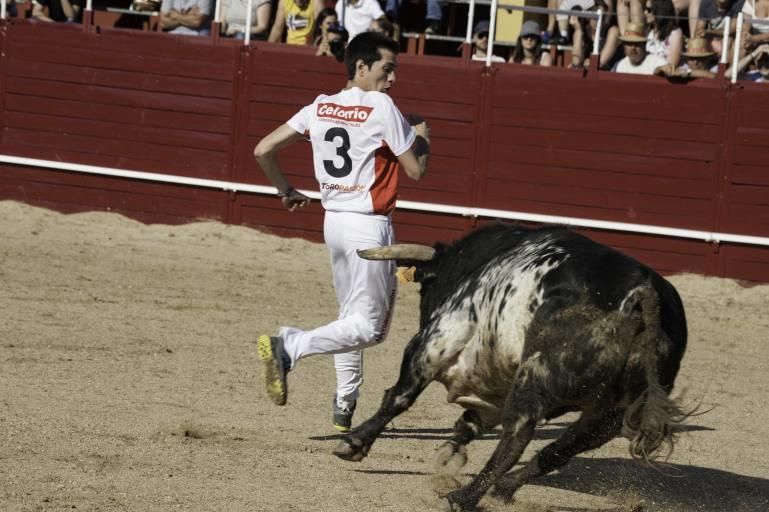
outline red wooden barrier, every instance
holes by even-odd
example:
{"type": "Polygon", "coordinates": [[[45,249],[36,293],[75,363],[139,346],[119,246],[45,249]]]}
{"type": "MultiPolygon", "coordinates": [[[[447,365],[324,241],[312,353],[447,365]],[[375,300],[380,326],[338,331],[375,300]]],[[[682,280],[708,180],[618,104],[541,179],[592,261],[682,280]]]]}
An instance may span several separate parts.
{"type": "MultiPolygon", "coordinates": [[[[756,84],[731,85],[719,80],[672,84],[660,78],[505,65],[487,71],[481,64],[457,59],[402,55],[393,96],[403,112],[416,112],[431,121],[433,140],[430,174],[418,184],[404,178],[401,199],[769,237],[769,183],[765,163],[769,158],[769,92],[756,84]]],[[[257,141],[321,93],[339,90],[346,80],[343,65],[313,56],[312,49],[257,43],[248,50],[229,41],[133,31],[13,23],[0,27],[0,153],[225,181],[268,184],[250,154],[257,141]]],[[[320,240],[322,210],[318,204],[289,215],[273,197],[0,164],[0,198],[13,198],[66,211],[101,209],[120,212],[143,221],[177,223],[202,218],[255,226],[280,234],[320,240]]],[[[596,230],[587,234],[628,252],[664,272],[689,271],[769,282],[769,248],[596,230]]],[[[449,240],[479,223],[474,219],[402,210],[395,214],[398,236],[405,241],[449,240]]],[[[280,157],[295,187],[315,189],[309,145],[297,144],[280,157]]]]}

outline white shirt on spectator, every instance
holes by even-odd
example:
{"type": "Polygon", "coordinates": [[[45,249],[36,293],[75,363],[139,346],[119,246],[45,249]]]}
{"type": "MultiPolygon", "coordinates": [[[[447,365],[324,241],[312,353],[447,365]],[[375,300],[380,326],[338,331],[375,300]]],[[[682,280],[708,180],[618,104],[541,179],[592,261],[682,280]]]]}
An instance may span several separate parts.
{"type": "Polygon", "coordinates": [[[657,55],[663,58],[667,61],[670,51],[671,45],[670,40],[672,35],[677,31],[682,32],[681,28],[675,28],[664,41],[660,41],[657,37],[656,31],[652,29],[648,31],[646,47],[647,54],[652,54],[657,55]]]}
{"type": "MultiPolygon", "coordinates": [[[[226,9],[226,17],[223,21],[227,22],[227,28],[228,34],[246,33],[247,0],[222,0],[222,7],[226,9]]],[[[252,0],[252,24],[256,22],[258,8],[262,5],[271,1],[269,0],[252,0]]]]}
{"type": "Polygon", "coordinates": [[[349,40],[352,40],[357,34],[367,31],[372,21],[385,15],[377,0],[359,0],[355,3],[352,3],[348,0],[343,4],[343,0],[338,0],[335,7],[339,19],[342,23],[349,34],[349,40]]]}
{"type": "MultiPolygon", "coordinates": [[[[497,55],[492,55],[491,58],[491,62],[499,62],[501,63],[506,62],[504,58],[497,55]]],[[[486,61],[486,57],[484,56],[480,56],[473,54],[471,58],[471,60],[476,61],[481,61],[485,62],[486,61]]]]}
{"type": "Polygon", "coordinates": [[[627,56],[618,62],[613,71],[620,73],[636,74],[641,75],[653,75],[656,68],[664,65],[667,63],[665,59],[656,55],[647,54],[647,55],[643,62],[637,66],[633,66],[627,56]]]}
{"type": "MultiPolygon", "coordinates": [[[[210,15],[211,9],[211,0],[162,0],[161,8],[161,12],[167,12],[173,9],[181,13],[185,13],[194,7],[198,8],[200,13],[206,15],[210,15]]],[[[208,22],[204,22],[200,30],[196,30],[180,25],[168,33],[190,35],[206,35],[210,33],[210,27],[208,22]]]]}

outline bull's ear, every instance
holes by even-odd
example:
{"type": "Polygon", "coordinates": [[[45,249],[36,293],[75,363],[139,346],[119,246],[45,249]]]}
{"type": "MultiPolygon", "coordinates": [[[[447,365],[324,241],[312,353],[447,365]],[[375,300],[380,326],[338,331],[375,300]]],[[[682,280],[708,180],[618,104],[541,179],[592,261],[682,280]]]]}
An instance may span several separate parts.
{"type": "Polygon", "coordinates": [[[397,244],[395,245],[380,247],[357,251],[360,258],[371,260],[398,260],[431,261],[435,254],[435,249],[431,247],[417,244],[397,244]]]}

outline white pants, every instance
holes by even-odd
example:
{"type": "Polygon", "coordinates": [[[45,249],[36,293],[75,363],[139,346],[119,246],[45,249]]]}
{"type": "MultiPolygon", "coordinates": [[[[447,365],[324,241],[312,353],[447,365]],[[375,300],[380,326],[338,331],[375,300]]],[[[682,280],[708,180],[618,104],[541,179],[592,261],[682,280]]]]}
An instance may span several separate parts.
{"type": "Polygon", "coordinates": [[[292,361],[292,367],[302,358],[319,354],[334,354],[337,383],[337,396],[356,401],[362,381],[362,349],[383,341],[388,331],[396,288],[393,261],[366,261],[357,255],[356,250],[394,244],[393,226],[389,217],[337,212],[326,212],[324,223],[324,237],[330,253],[334,285],[339,306],[339,319],[307,332],[293,327],[282,327],[279,332],[284,341],[284,346],[292,361]]]}

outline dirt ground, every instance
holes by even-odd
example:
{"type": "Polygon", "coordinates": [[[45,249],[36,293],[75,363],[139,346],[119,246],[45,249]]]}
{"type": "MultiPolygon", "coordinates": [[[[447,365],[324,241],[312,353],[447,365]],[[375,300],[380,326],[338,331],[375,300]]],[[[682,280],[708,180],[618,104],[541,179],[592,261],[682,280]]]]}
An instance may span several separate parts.
{"type": "MultiPolygon", "coordinates": [[[[0,511],[345,511],[434,511],[437,494],[452,483],[430,475],[434,447],[447,437],[461,409],[446,403],[442,387],[434,383],[408,412],[394,421],[362,463],[343,462],[330,454],[338,439],[330,425],[330,406],[334,388],[331,358],[304,359],[291,375],[289,405],[280,409],[266,400],[253,343],[260,332],[273,333],[280,324],[311,328],[337,316],[325,247],[243,228],[205,222],[182,226],[144,225],[107,212],[65,215],[4,200],[0,208],[0,511]]],[[[712,411],[691,421],[667,466],[654,469],[630,461],[623,438],[578,458],[561,471],[523,487],[509,505],[487,495],[480,511],[769,512],[769,312],[769,285],[746,288],[730,280],[680,274],[671,278],[684,298],[690,325],[690,342],[677,387],[712,411]]],[[[384,389],[394,383],[403,347],[417,327],[417,286],[402,286],[389,340],[367,352],[366,382],[355,421],[374,413],[384,389]]],[[[464,484],[480,469],[496,444],[492,435],[470,444],[470,460],[459,479],[464,484]]],[[[563,417],[539,429],[524,459],[564,430],[563,417]]]]}

